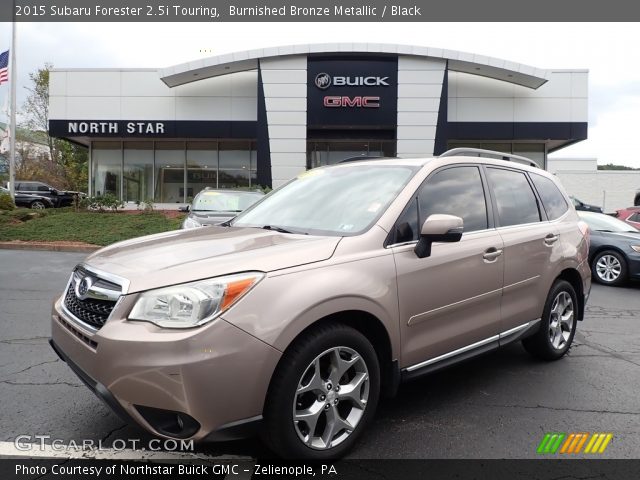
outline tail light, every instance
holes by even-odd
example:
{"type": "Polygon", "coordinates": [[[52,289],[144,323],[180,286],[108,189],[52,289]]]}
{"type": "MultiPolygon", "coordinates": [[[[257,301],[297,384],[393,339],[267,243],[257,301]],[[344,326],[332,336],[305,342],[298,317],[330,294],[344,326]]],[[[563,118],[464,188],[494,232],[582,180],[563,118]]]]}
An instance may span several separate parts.
{"type": "Polygon", "coordinates": [[[587,223],[581,220],[579,222],[578,220],[578,225],[579,229],[583,236],[588,242],[590,238],[590,229],[587,223]]]}

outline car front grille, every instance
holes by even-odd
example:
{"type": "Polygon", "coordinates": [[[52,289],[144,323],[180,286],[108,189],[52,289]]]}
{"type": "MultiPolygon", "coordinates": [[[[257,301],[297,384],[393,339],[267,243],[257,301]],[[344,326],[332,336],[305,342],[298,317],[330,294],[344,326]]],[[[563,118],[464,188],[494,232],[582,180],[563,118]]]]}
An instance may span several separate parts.
{"type": "Polygon", "coordinates": [[[77,320],[91,327],[96,330],[102,328],[109,317],[116,303],[120,293],[120,287],[113,283],[98,278],[93,274],[81,268],[77,268],[73,273],[64,298],[64,305],[70,314],[77,320]],[[101,292],[109,292],[108,299],[102,299],[94,298],[94,294],[90,288],[87,296],[85,294],[83,299],[78,297],[77,288],[78,283],[88,276],[91,277],[93,287],[99,287],[101,292]]]}

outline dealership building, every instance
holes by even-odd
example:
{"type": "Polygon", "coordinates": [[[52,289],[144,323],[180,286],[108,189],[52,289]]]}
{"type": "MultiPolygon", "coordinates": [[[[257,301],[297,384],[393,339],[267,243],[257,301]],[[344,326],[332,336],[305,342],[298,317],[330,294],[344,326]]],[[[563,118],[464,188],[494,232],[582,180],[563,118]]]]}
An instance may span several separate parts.
{"type": "Polygon", "coordinates": [[[496,150],[528,156],[546,168],[548,154],[587,137],[588,72],[584,70],[546,70],[491,57],[435,48],[370,43],[301,45],[253,50],[212,57],[161,69],[54,69],[50,77],[50,134],[85,145],[90,148],[90,195],[111,193],[131,203],[151,198],[160,203],[184,203],[204,187],[225,188],[268,186],[277,187],[304,170],[356,156],[435,156],[450,148],[464,146],[496,150]]]}

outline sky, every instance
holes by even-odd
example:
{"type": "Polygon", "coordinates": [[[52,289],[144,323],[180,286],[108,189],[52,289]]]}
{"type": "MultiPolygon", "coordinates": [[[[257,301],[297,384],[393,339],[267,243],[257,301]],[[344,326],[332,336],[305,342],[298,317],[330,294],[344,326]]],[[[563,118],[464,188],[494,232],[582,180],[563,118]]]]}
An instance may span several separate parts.
{"type": "MultiPolygon", "coordinates": [[[[237,51],[283,45],[336,42],[367,42],[405,44],[451,49],[496,57],[545,69],[589,69],[589,139],[555,153],[554,157],[597,158],[599,164],[614,163],[640,168],[640,156],[635,141],[640,134],[640,55],[636,47],[640,44],[640,24],[634,23],[17,23],[18,106],[25,100],[29,74],[48,62],[59,68],[161,68],[201,58],[237,51]]],[[[11,23],[0,23],[0,52],[8,48],[11,36],[11,23]]],[[[0,109],[9,92],[7,84],[0,86],[0,109]]]]}

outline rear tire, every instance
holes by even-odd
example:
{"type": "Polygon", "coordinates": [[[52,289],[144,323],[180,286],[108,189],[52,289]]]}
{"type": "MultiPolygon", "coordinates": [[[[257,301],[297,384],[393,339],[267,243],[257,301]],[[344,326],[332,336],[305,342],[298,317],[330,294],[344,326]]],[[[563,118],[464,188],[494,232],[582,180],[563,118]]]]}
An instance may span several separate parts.
{"type": "Polygon", "coordinates": [[[380,387],[380,370],[378,358],[373,347],[366,337],[351,327],[336,322],[309,331],[294,341],[284,354],[272,379],[267,396],[264,411],[263,439],[268,447],[282,458],[322,460],[342,457],[352,447],[373,416],[378,402],[380,387]]]}
{"type": "Polygon", "coordinates": [[[575,333],[577,321],[577,312],[578,304],[575,290],[571,284],[564,280],[558,280],[552,285],[545,303],[540,328],[533,336],[527,338],[522,341],[524,348],[535,357],[548,361],[557,360],[564,356],[571,346],[575,333]]]}

